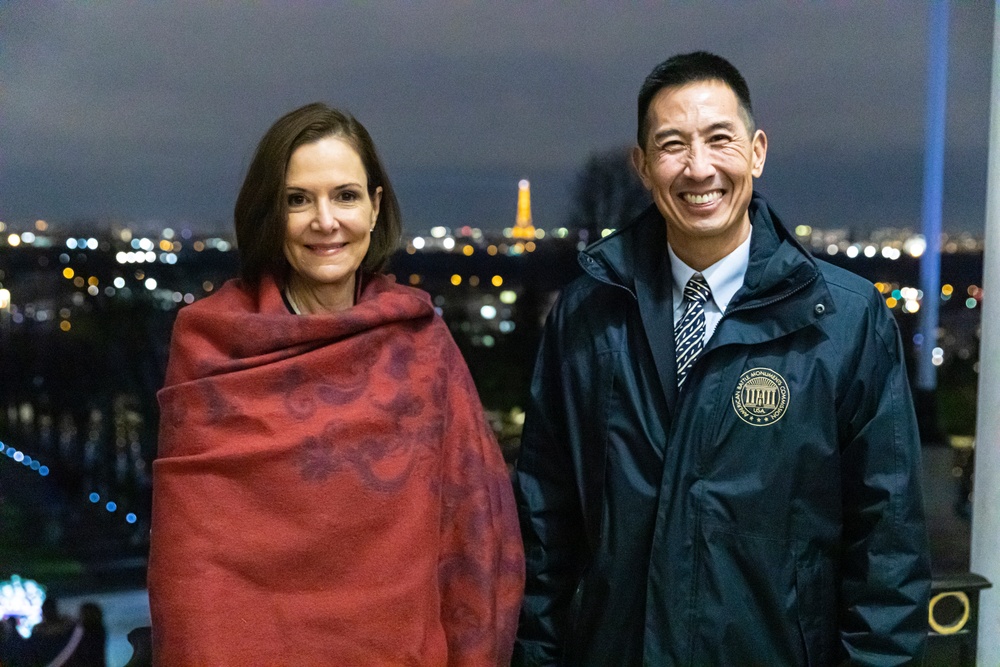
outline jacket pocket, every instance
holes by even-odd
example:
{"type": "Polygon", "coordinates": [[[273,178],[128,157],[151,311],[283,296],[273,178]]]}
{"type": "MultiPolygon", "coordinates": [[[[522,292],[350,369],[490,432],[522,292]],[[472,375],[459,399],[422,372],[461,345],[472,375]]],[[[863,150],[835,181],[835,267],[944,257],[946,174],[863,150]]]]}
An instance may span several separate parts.
{"type": "Polygon", "coordinates": [[[691,631],[694,640],[690,662],[696,665],[806,665],[807,661],[800,632],[797,586],[795,544],[792,540],[740,531],[732,527],[706,521],[702,524],[693,600],[697,611],[691,631]]]}
{"type": "Polygon", "coordinates": [[[822,559],[815,563],[798,562],[796,568],[796,594],[798,601],[798,618],[809,667],[816,667],[834,664],[837,638],[837,613],[836,596],[834,591],[832,565],[829,561],[822,559]]]}

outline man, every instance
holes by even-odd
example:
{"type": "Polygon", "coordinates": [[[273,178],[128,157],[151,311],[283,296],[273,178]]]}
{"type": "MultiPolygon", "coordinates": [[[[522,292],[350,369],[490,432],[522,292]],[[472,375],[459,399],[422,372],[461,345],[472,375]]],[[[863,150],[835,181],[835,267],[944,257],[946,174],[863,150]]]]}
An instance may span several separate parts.
{"type": "Polygon", "coordinates": [[[768,139],[754,124],[747,83],[729,61],[700,51],[673,57],[655,68],[640,89],[634,164],[655,203],[633,222],[580,253],[585,275],[565,289],[547,322],[536,367],[515,481],[529,576],[514,660],[522,664],[615,665],[889,665],[918,664],[925,636],[929,570],[920,481],[919,444],[898,329],[871,283],[811,257],[790,235],[752,184],[763,171],[768,139]]]}

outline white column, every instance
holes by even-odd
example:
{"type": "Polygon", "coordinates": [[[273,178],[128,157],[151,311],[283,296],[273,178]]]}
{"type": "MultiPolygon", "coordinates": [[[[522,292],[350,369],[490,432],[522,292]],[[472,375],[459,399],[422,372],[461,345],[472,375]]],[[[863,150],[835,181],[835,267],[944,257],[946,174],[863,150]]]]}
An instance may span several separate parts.
{"type": "Polygon", "coordinates": [[[979,665],[1000,665],[1000,0],[995,3],[990,129],[985,234],[982,327],[979,361],[980,369],[978,395],[971,556],[971,571],[986,577],[994,586],[981,592],[977,661],[979,665]]]}

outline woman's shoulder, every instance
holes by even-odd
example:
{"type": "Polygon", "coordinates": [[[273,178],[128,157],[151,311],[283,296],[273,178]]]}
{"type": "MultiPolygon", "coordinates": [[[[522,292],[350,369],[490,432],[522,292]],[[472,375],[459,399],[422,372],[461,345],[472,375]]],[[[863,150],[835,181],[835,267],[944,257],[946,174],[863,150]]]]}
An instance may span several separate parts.
{"type": "Polygon", "coordinates": [[[256,290],[251,290],[248,285],[238,278],[234,278],[226,281],[222,286],[205,296],[184,307],[179,311],[178,316],[189,317],[204,313],[217,313],[231,311],[239,311],[248,312],[253,310],[257,297],[256,290]]]}
{"type": "Polygon", "coordinates": [[[388,274],[379,274],[370,278],[367,289],[371,289],[376,297],[383,297],[387,295],[414,299],[433,308],[430,295],[426,292],[418,288],[398,283],[394,275],[388,274]]]}

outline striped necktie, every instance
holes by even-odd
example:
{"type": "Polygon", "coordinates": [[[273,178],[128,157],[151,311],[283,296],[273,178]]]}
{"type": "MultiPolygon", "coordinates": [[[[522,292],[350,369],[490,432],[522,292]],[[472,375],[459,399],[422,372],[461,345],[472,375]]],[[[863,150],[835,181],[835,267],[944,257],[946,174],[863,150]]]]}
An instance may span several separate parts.
{"type": "Polygon", "coordinates": [[[711,296],[711,291],[703,276],[699,273],[695,273],[685,286],[683,296],[685,307],[683,314],[674,331],[677,363],[677,378],[678,388],[681,388],[690,368],[703,349],[706,324],[704,305],[711,296]]]}

